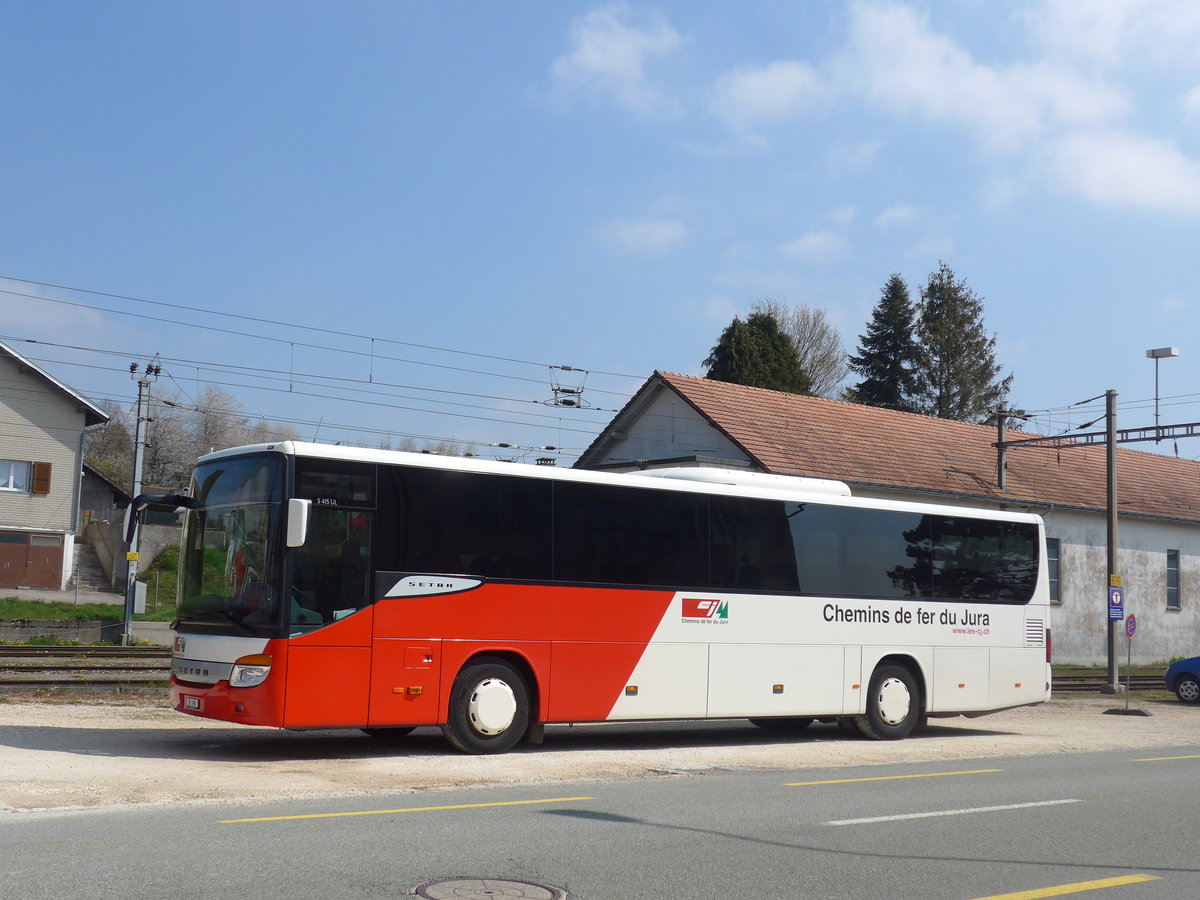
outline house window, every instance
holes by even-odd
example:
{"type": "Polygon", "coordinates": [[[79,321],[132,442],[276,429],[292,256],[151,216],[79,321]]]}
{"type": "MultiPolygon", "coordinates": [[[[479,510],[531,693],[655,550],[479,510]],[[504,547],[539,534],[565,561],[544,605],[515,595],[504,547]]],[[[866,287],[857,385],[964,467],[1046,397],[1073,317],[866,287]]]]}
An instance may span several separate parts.
{"type": "Polygon", "coordinates": [[[31,489],[31,483],[33,464],[28,462],[9,460],[0,460],[0,490],[22,492],[28,493],[31,489]]]}
{"type": "Polygon", "coordinates": [[[1059,538],[1046,538],[1047,550],[1047,568],[1049,580],[1050,603],[1055,604],[1061,604],[1060,583],[1060,563],[1061,543],[1059,538]]]}
{"type": "Polygon", "coordinates": [[[1175,549],[1167,549],[1167,609],[1180,609],[1179,572],[1179,551],[1175,549]]]}

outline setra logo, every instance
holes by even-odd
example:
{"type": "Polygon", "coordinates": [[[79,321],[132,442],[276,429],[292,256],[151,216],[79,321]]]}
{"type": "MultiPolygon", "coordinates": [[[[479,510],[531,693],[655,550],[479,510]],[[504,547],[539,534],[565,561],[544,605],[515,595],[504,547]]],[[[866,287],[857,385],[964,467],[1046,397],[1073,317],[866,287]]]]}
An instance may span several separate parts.
{"type": "Polygon", "coordinates": [[[684,620],[728,621],[728,601],[724,600],[688,598],[682,598],[682,612],[684,620]]]}

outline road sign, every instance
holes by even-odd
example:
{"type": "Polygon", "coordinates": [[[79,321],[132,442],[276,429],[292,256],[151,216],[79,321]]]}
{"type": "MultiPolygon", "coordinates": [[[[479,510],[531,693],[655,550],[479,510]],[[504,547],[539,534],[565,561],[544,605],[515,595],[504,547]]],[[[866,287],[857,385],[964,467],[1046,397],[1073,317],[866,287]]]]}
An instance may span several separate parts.
{"type": "Polygon", "coordinates": [[[1108,590],[1109,604],[1109,614],[1108,618],[1113,621],[1121,621],[1124,617],[1124,591],[1122,587],[1110,586],[1108,590]]]}
{"type": "Polygon", "coordinates": [[[1130,614],[1126,620],[1125,629],[1128,638],[1132,639],[1135,635],[1137,623],[1134,615],[1130,614]]]}

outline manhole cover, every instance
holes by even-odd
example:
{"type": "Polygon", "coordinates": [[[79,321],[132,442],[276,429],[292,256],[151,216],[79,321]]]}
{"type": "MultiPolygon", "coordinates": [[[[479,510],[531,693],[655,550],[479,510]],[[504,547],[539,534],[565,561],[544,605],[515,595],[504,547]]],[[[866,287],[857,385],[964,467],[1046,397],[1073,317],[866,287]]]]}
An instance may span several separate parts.
{"type": "Polygon", "coordinates": [[[498,898],[518,898],[522,900],[564,900],[568,896],[564,890],[552,886],[514,880],[485,878],[450,878],[434,880],[418,886],[415,890],[416,896],[430,900],[494,900],[498,898]]]}

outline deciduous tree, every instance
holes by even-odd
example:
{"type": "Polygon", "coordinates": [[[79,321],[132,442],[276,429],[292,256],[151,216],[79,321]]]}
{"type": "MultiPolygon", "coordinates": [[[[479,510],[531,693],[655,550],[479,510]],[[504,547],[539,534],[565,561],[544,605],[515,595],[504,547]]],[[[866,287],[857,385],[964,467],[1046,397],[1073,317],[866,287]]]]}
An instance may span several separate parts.
{"type": "Polygon", "coordinates": [[[790,339],[796,350],[800,365],[810,382],[808,394],[830,398],[836,396],[848,373],[847,358],[840,334],[829,321],[826,311],[802,304],[790,307],[775,299],[765,299],[751,306],[751,313],[764,313],[774,317],[782,330],[790,339]]]}

